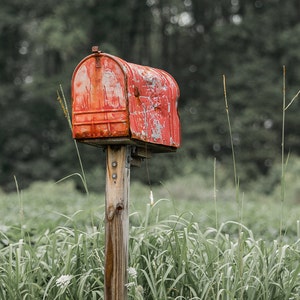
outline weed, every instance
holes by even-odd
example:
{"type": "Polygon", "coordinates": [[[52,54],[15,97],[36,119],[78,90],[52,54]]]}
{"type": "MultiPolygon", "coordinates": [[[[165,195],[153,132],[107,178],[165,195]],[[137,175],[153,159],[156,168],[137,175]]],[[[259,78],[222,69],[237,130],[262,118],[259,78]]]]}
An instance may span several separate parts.
{"type": "MultiPolygon", "coordinates": [[[[81,180],[83,184],[85,190],[87,194],[89,194],[87,182],[85,173],[80,153],[78,147],[77,142],[74,138],[73,140],[74,144],[79,163],[80,164],[81,174],[79,173],[74,173],[67,176],[63,178],[56,182],[58,183],[67,179],[74,176],[78,176],[81,180]]],[[[67,120],[71,133],[73,132],[72,125],[71,117],[69,111],[66,99],[63,90],[62,86],[60,84],[60,88],[58,92],[57,90],[57,99],[67,120]]]]}

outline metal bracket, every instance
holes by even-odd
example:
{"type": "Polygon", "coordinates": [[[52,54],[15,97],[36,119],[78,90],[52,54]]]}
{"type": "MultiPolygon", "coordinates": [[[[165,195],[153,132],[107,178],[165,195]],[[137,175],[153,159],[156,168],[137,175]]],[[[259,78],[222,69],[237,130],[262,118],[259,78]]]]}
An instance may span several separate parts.
{"type": "Polygon", "coordinates": [[[146,148],[145,148],[134,146],[133,148],[132,146],[131,159],[131,165],[136,167],[140,167],[143,160],[151,158],[151,152],[146,148]]]}
{"type": "Polygon", "coordinates": [[[132,146],[128,145],[126,147],[126,155],[125,168],[126,168],[130,169],[132,158],[131,156],[132,152],[132,146]]]}

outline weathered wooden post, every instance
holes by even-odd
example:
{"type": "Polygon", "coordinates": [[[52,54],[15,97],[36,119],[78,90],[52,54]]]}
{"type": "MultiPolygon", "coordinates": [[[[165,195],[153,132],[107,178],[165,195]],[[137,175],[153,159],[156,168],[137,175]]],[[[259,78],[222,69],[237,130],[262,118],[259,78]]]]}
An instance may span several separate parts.
{"type": "Polygon", "coordinates": [[[106,219],[105,232],[105,300],[120,300],[127,299],[127,271],[129,224],[128,211],[130,175],[130,165],[139,165],[142,159],[149,158],[151,153],[176,151],[180,144],[180,125],[177,107],[179,95],[179,88],[173,77],[164,71],[127,62],[117,57],[99,51],[98,47],[93,47],[92,54],[83,59],[75,68],[72,79],[72,120],[73,138],[81,142],[96,146],[105,148],[107,157],[106,164],[106,184],[105,215],[106,219]]]}
{"type": "Polygon", "coordinates": [[[106,232],[105,251],[106,255],[105,262],[105,299],[126,299],[127,290],[126,289],[127,278],[128,242],[128,229],[129,225],[128,214],[128,203],[130,176],[130,146],[107,146],[107,153],[106,176],[106,232]]]}

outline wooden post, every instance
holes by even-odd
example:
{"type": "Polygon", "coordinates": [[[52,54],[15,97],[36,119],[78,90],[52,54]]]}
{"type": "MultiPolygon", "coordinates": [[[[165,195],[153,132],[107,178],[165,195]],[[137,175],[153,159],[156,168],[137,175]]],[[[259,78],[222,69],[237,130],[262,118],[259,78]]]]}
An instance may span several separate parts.
{"type": "Polygon", "coordinates": [[[127,289],[125,285],[127,281],[128,247],[129,225],[128,208],[128,204],[130,180],[130,164],[131,146],[107,146],[106,175],[106,204],[105,208],[106,212],[105,247],[105,300],[127,300],[127,289]]]}

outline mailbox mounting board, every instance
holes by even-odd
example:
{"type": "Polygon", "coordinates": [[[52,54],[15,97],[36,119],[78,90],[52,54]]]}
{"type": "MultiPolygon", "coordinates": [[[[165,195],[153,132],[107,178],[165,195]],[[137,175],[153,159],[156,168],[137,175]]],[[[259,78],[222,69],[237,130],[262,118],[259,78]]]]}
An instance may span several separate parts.
{"type": "Polygon", "coordinates": [[[97,51],[83,59],[78,65],[74,71],[72,79],[72,115],[73,137],[79,141],[98,146],[113,144],[129,144],[141,146],[145,145],[154,152],[166,152],[176,150],[180,145],[180,123],[177,109],[179,94],[179,88],[174,78],[165,71],[145,66],[129,63],[117,57],[97,51]]]}

